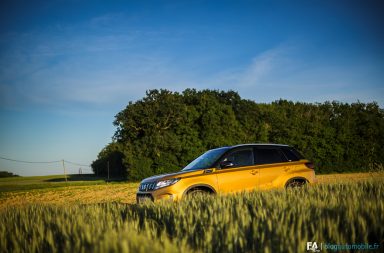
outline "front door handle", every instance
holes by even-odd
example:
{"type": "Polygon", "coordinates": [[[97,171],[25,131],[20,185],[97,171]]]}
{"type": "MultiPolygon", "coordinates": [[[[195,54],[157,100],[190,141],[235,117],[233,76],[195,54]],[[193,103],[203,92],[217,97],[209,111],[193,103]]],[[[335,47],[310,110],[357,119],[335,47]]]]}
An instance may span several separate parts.
{"type": "Polygon", "coordinates": [[[205,168],[204,173],[211,173],[215,170],[211,169],[206,169],[205,168]]]}
{"type": "Polygon", "coordinates": [[[253,170],[250,172],[252,175],[256,175],[258,172],[258,170],[253,170]]]}

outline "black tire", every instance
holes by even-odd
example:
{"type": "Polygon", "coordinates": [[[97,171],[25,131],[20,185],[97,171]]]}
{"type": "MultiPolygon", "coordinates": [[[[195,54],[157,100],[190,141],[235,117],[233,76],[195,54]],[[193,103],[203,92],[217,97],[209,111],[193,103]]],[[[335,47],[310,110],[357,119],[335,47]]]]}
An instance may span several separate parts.
{"type": "Polygon", "coordinates": [[[294,179],[290,180],[286,185],[286,188],[289,189],[300,188],[306,185],[306,180],[302,179],[294,179]]]}
{"type": "Polygon", "coordinates": [[[188,191],[187,196],[190,198],[200,197],[210,195],[211,193],[207,191],[197,188],[195,189],[191,189],[193,190],[188,191]]]}

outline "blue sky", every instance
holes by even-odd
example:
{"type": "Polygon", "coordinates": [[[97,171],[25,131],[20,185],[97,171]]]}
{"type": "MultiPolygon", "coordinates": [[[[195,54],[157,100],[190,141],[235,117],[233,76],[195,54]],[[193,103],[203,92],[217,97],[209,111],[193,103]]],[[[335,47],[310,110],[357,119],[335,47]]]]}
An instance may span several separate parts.
{"type": "MultiPolygon", "coordinates": [[[[280,98],[296,101],[311,102],[320,102],[336,100],[344,102],[375,102],[384,107],[384,6],[382,1],[314,1],[93,1],[73,0],[31,1],[7,0],[0,2],[0,156],[31,161],[47,161],[64,159],[84,164],[91,163],[103,147],[110,142],[115,130],[112,124],[115,115],[130,102],[142,98],[148,89],[160,88],[181,91],[187,88],[233,90],[238,91],[242,97],[259,102],[271,102],[280,98]]],[[[7,170],[22,175],[35,175],[58,174],[62,172],[61,164],[40,165],[16,163],[0,160],[0,170],[7,170]]],[[[69,173],[77,173],[79,166],[68,165],[69,173]]]]}

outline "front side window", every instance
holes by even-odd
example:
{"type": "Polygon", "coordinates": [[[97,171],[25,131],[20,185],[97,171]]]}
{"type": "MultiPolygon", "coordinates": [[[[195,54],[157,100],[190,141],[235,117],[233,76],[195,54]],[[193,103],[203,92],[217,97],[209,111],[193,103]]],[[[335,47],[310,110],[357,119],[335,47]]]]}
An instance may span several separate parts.
{"type": "Polygon", "coordinates": [[[184,171],[188,171],[204,169],[212,167],[215,161],[229,149],[225,147],[223,148],[213,149],[208,151],[200,156],[194,160],[183,169],[181,170],[184,171]]]}
{"type": "Polygon", "coordinates": [[[256,148],[255,151],[255,164],[268,164],[279,163],[288,162],[287,158],[284,155],[279,149],[273,148],[256,148]]]}
{"type": "Polygon", "coordinates": [[[249,166],[254,165],[254,158],[252,149],[245,149],[243,150],[235,151],[232,153],[231,153],[223,159],[223,162],[229,162],[233,163],[233,166],[230,167],[238,167],[249,166]]]}

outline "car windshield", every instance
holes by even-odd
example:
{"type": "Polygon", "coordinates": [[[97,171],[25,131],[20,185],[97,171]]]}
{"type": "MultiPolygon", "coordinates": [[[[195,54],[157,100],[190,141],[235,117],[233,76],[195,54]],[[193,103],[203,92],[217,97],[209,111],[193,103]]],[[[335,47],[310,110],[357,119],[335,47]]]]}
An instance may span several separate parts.
{"type": "Polygon", "coordinates": [[[205,169],[211,167],[215,161],[229,149],[229,147],[225,147],[223,148],[219,148],[210,150],[206,152],[194,160],[185,167],[182,171],[187,171],[205,169]]]}

